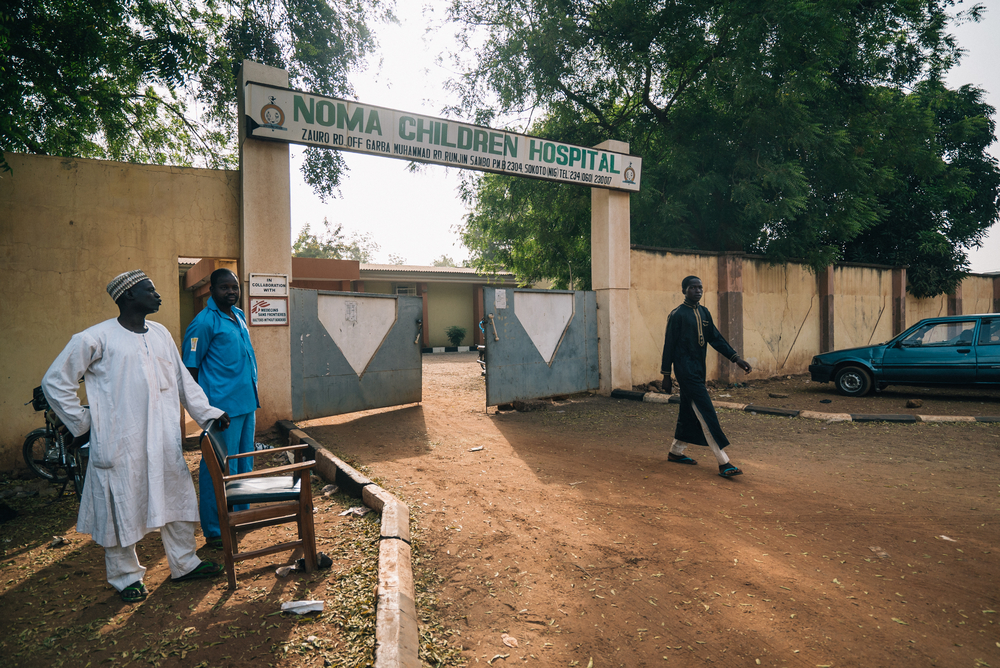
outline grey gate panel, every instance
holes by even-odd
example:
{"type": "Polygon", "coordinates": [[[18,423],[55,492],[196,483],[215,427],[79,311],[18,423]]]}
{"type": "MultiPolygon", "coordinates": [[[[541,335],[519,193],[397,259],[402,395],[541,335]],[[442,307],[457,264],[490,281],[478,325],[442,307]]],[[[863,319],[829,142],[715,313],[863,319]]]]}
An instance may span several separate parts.
{"type": "Polygon", "coordinates": [[[423,302],[420,297],[291,289],[290,300],[292,409],[295,421],[422,401],[421,345],[418,339],[423,302]]]}
{"type": "Polygon", "coordinates": [[[504,289],[485,287],[483,291],[484,298],[486,361],[486,393],[488,406],[523,400],[599,389],[596,307],[595,292],[572,291],[504,289]]]}

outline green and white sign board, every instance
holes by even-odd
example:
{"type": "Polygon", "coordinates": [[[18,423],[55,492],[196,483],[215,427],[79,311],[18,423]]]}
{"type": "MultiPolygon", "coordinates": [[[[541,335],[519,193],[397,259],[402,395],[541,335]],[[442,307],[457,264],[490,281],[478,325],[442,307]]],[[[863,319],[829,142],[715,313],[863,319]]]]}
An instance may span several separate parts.
{"type": "Polygon", "coordinates": [[[248,137],[357,152],[441,165],[633,192],[640,191],[641,158],[633,155],[555,142],[535,137],[437,118],[256,83],[248,83],[245,89],[245,109],[248,137]]]}

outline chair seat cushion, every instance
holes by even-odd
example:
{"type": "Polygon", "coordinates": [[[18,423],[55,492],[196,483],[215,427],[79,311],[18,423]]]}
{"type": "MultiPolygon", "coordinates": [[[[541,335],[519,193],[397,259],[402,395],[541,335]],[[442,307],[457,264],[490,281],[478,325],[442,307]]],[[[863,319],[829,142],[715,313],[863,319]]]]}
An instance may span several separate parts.
{"type": "Polygon", "coordinates": [[[298,499],[300,492],[300,479],[296,480],[293,476],[274,476],[276,477],[253,478],[233,481],[226,483],[226,501],[231,505],[277,502],[298,499]]]}

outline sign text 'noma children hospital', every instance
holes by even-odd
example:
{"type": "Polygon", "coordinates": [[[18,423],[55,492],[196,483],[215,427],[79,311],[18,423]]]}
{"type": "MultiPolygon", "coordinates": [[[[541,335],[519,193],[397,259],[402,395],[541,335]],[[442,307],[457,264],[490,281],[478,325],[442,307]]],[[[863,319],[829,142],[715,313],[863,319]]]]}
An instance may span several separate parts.
{"type": "Polygon", "coordinates": [[[249,83],[245,92],[247,135],[255,138],[324,147],[449,166],[635,192],[640,189],[641,157],[606,150],[576,146],[529,136],[296,91],[259,84],[249,83]]]}

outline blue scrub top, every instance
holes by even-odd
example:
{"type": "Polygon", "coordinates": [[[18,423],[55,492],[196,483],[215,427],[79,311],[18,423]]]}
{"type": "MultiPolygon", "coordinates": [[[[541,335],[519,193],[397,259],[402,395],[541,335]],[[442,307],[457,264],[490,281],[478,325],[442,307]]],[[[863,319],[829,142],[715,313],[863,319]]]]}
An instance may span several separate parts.
{"type": "Polygon", "coordinates": [[[186,330],[182,348],[183,363],[186,367],[199,369],[198,382],[206,394],[211,405],[233,416],[254,412],[259,406],[257,387],[257,364],[244,314],[235,305],[231,310],[235,317],[235,321],[220,311],[213,298],[209,297],[206,308],[197,314],[186,330]]]}

